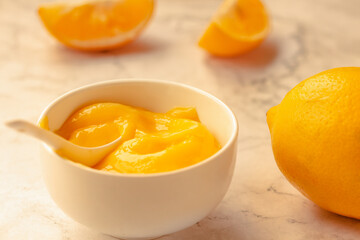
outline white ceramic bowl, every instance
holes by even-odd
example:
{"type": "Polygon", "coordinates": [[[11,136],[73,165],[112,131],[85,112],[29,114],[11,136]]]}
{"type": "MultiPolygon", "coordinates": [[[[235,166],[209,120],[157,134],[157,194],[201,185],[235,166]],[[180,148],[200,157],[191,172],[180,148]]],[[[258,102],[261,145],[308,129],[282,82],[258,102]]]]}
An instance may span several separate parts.
{"type": "Polygon", "coordinates": [[[223,198],[230,184],[236,159],[236,143],[238,128],[236,118],[230,109],[222,102],[210,94],[192,87],[171,82],[152,80],[125,79],[101,82],[76,89],[65,94],[51,103],[41,114],[40,119],[47,115],[50,130],[57,130],[70,114],[79,107],[89,103],[109,101],[135,106],[142,107],[155,112],[165,112],[176,106],[192,106],[196,107],[201,121],[215,136],[222,146],[221,150],[211,157],[197,164],[181,169],[165,173],[147,174],[115,174],[92,169],[62,158],[53,152],[47,145],[43,145],[41,152],[44,179],[49,192],[56,203],[68,216],[80,223],[100,232],[124,239],[149,239],[181,230],[194,224],[209,214],[223,198]]]}

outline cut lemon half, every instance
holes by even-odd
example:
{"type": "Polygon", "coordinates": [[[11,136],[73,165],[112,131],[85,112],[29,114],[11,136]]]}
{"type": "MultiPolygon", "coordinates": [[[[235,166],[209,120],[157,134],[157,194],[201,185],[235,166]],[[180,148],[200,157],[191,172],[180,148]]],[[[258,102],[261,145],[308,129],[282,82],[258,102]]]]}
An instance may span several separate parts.
{"type": "Polygon", "coordinates": [[[199,41],[199,46],[203,48],[213,55],[226,57],[238,55],[250,51],[259,45],[269,33],[269,20],[268,15],[264,6],[260,0],[225,0],[219,8],[212,21],[199,41]]]}
{"type": "Polygon", "coordinates": [[[152,15],[154,6],[154,0],[94,0],[92,1],[86,1],[71,3],[53,3],[40,6],[38,12],[41,19],[48,31],[59,41],[67,46],[82,50],[107,50],[116,48],[124,45],[135,39],[145,27],[152,15]]]}

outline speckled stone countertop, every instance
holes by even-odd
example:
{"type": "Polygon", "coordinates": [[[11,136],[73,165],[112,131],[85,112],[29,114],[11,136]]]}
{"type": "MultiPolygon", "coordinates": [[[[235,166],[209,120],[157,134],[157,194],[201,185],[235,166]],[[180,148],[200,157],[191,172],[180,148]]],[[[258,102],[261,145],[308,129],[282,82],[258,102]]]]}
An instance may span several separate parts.
{"type": "MultiPolygon", "coordinates": [[[[51,38],[41,25],[36,13],[36,8],[40,1],[28,0],[0,0],[0,122],[16,118],[24,118],[34,122],[44,107],[52,100],[68,90],[87,84],[109,79],[135,77],[162,79],[189,84],[214,94],[230,106],[236,114],[240,127],[238,157],[233,182],[223,201],[210,215],[195,225],[177,233],[159,238],[163,240],[194,239],[206,240],[219,239],[229,240],[290,239],[300,240],[304,239],[342,239],[351,240],[360,239],[360,221],[338,216],[322,210],[304,197],[289,184],[279,171],[273,158],[268,130],[265,119],[265,113],[272,106],[278,104],[287,92],[300,81],[325,69],[342,66],[360,66],[360,0],[303,0],[299,1],[277,0],[264,0],[271,15],[272,29],[270,37],[256,50],[239,58],[221,59],[210,57],[196,46],[196,42],[219,3],[215,0],[205,1],[158,0],[153,20],[140,39],[123,49],[107,53],[87,54],[66,49],[51,38]]],[[[0,124],[1,157],[0,166],[0,240],[44,239],[109,240],[113,238],[94,231],[71,220],[54,204],[46,190],[41,175],[36,142],[9,130],[0,124]]]]}

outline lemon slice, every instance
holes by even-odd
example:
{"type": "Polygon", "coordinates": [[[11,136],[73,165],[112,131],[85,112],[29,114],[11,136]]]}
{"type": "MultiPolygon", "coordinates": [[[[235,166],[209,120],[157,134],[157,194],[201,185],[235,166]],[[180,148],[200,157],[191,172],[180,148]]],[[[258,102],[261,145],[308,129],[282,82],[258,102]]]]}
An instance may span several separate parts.
{"type": "Polygon", "coordinates": [[[48,31],[58,40],[66,46],[82,50],[96,51],[97,50],[108,50],[122,46],[132,41],[142,32],[152,15],[154,6],[154,0],[96,0],[94,1],[89,1],[73,3],[55,3],[44,5],[39,7],[38,12],[41,19],[48,31]]]}
{"type": "Polygon", "coordinates": [[[213,55],[225,57],[234,56],[250,51],[256,47],[265,39],[269,32],[269,18],[265,8],[261,1],[257,0],[225,0],[217,11],[210,24],[201,38],[198,45],[213,55]]]}

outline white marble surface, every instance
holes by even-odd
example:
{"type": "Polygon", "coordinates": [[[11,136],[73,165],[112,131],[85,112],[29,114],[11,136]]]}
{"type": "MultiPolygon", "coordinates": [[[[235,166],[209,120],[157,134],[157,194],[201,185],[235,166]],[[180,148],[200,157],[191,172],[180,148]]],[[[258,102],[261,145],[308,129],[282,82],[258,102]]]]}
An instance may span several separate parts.
{"type": "MultiPolygon", "coordinates": [[[[89,54],[71,51],[61,46],[47,34],[37,18],[36,7],[40,1],[31,0],[0,0],[0,122],[17,117],[35,121],[48,102],[68,90],[86,84],[109,79],[129,77],[141,77],[162,79],[190,84],[214,94],[229,104],[237,115],[240,126],[238,157],[234,178],[228,193],[220,205],[206,218],[195,225],[180,232],[159,239],[166,240],[191,239],[211,240],[216,239],[232,240],[285,239],[342,239],[351,240],[360,239],[360,221],[345,218],[323,211],[296,191],[286,180],[278,170],[272,155],[269,135],[264,114],[270,107],[280,102],[287,91],[300,81],[323,70],[340,66],[360,66],[360,0],[303,0],[299,1],[277,0],[264,0],[271,14],[273,32],[263,45],[252,53],[233,59],[219,59],[210,57],[196,46],[196,42],[219,2],[215,0],[208,1],[202,0],[185,1],[177,0],[159,0],[153,21],[138,41],[121,50],[109,53],[89,54]]],[[[43,183],[37,153],[37,145],[33,140],[10,131],[0,124],[0,240],[44,239],[109,240],[114,238],[93,231],[75,222],[62,213],[50,198],[43,183]]]]}

